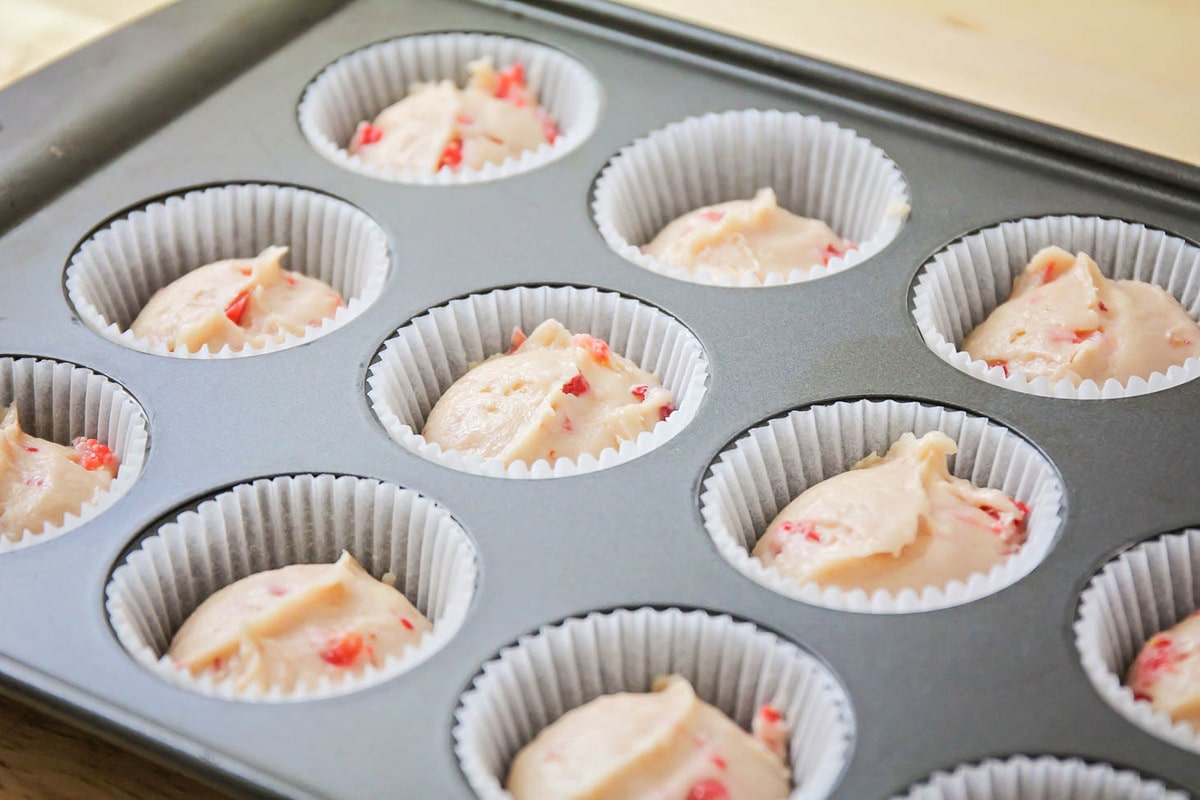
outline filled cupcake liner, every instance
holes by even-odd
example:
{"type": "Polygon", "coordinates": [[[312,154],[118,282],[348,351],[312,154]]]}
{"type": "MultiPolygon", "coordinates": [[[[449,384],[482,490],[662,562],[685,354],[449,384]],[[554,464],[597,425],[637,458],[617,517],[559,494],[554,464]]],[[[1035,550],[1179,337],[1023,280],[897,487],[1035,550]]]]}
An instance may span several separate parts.
{"type": "Polygon", "coordinates": [[[324,69],[306,89],[298,110],[300,128],[314,150],[341,168],[383,180],[420,185],[456,185],[494,180],[529,171],[568,154],[588,138],[596,127],[602,103],[600,85],[583,65],[558,50],[528,40],[481,33],[440,33],[404,37],[376,44],[348,54],[324,69]],[[467,63],[489,55],[499,70],[516,63],[523,65],[527,82],[560,131],[555,142],[498,163],[487,164],[478,169],[443,169],[433,173],[378,167],[349,154],[346,149],[359,122],[372,120],[385,108],[405,98],[412,84],[450,79],[461,89],[469,78],[467,63]]]}
{"type": "Polygon", "coordinates": [[[1055,468],[1035,447],[997,423],[956,410],[914,402],[862,400],[821,405],[791,412],[750,430],[717,458],[704,481],[700,501],[705,526],[721,556],[743,575],[781,595],[828,608],[868,613],[901,613],[925,611],[964,604],[998,591],[1025,576],[1041,562],[1056,542],[1062,519],[1065,489],[1055,468]],[[979,486],[997,488],[1030,506],[1026,524],[1027,540],[1020,550],[987,573],[976,573],[964,583],[956,580],[944,586],[898,592],[849,590],[810,583],[799,584],[749,555],[776,516],[804,490],[851,467],[872,452],[882,455],[905,431],[920,436],[936,429],[957,442],[958,453],[950,458],[950,472],[979,486]]]}
{"type": "Polygon", "coordinates": [[[1125,674],[1146,642],[1155,634],[1170,628],[1200,608],[1200,529],[1190,529],[1179,533],[1162,536],[1133,547],[1110,561],[1091,581],[1081,596],[1079,615],[1074,630],[1083,668],[1104,700],[1130,721],[1148,732],[1181,748],[1200,753],[1200,731],[1185,722],[1173,722],[1165,712],[1155,710],[1149,701],[1136,700],[1131,689],[1124,685],[1125,674]]]}
{"type": "Polygon", "coordinates": [[[414,491],[371,479],[323,474],[276,477],[239,485],[186,511],[144,540],[114,571],[106,589],[106,609],[118,640],[139,664],[170,683],[205,694],[243,701],[305,701],[346,693],[385,681],[429,659],[457,633],[467,614],[477,579],[476,551],[467,534],[445,509],[414,491]],[[255,687],[239,691],[233,679],[215,680],[211,673],[194,676],[166,655],[171,639],[191,613],[216,591],[252,574],[300,563],[334,563],[345,549],[376,579],[394,575],[395,585],[433,624],[433,630],[398,657],[390,655],[382,665],[335,682],[324,676],[318,685],[299,686],[291,692],[255,687]]]}
{"type": "Polygon", "coordinates": [[[141,406],[120,385],[84,367],[68,363],[32,358],[0,358],[0,411],[15,403],[22,429],[28,434],[69,447],[76,437],[93,438],[108,446],[118,459],[118,470],[108,489],[77,510],[66,514],[59,525],[46,524],[40,533],[25,532],[15,541],[0,534],[0,554],[47,542],[95,518],[127,493],[141,472],[148,448],[147,420],[141,406]]]}
{"type": "Polygon", "coordinates": [[[1160,286],[1177,298],[1193,319],[1200,318],[1200,248],[1182,239],[1137,223],[1097,217],[1054,216],[1011,221],[967,235],[934,255],[918,274],[913,295],[913,316],[928,347],[943,360],[963,372],[997,386],[1036,395],[1076,399],[1106,399],[1133,396],[1160,391],[1200,376],[1200,358],[1193,358],[1164,372],[1129,379],[1124,385],[1112,378],[1100,385],[1087,379],[1077,387],[1065,379],[1053,382],[1044,377],[1030,377],[1013,368],[1008,375],[959,349],[968,334],[1010,296],[1013,282],[1038,251],[1053,244],[1073,254],[1084,252],[1095,260],[1101,273],[1110,279],[1142,281],[1160,286]]]}
{"type": "Polygon", "coordinates": [[[670,440],[692,420],[706,391],[708,362],[700,343],[690,331],[664,312],[620,295],[591,288],[541,286],[506,289],[466,297],[431,310],[402,327],[385,344],[368,374],[369,402],[390,436],[405,448],[435,463],[475,474],[513,478],[545,478],[575,475],[624,463],[670,440]],[[514,327],[527,333],[546,320],[554,318],[575,334],[586,333],[606,340],[613,350],[654,375],[671,391],[677,410],[651,430],[595,455],[585,454],[576,459],[558,458],[552,465],[543,458],[531,464],[517,460],[506,467],[502,460],[442,448],[420,435],[431,410],[445,391],[475,364],[509,349],[514,327]]]}
{"type": "Polygon", "coordinates": [[[67,293],[81,319],[94,331],[109,340],[140,351],[182,358],[223,358],[263,354],[306,342],[346,325],[380,296],[390,265],[387,235],[366,213],[343,201],[305,189],[272,185],[241,184],[197,190],[151,203],[110,223],[87,239],[73,255],[66,272],[67,293]],[[347,302],[331,317],[299,336],[290,334],[282,341],[234,350],[227,346],[214,353],[207,344],[194,354],[181,347],[174,352],[134,335],[129,328],[154,293],[189,272],[212,262],[234,258],[252,258],[271,245],[287,246],[284,267],[330,284],[347,302]]]}
{"type": "Polygon", "coordinates": [[[620,692],[648,692],[657,677],[677,673],[690,682],[699,698],[718,708],[747,731],[756,710],[768,701],[782,712],[789,733],[788,758],[793,789],[789,800],[825,798],[842,775],[855,734],[853,714],[843,687],[822,663],[798,647],[751,624],[699,611],[640,609],[591,614],[540,628],[486,663],[457,708],[453,737],[460,764],[474,792],[485,800],[512,799],[503,788],[511,762],[519,750],[563,714],[603,695],[620,692]]]}
{"type": "Polygon", "coordinates": [[[692,117],[660,129],[622,149],[605,168],[596,182],[592,207],[595,222],[609,247],[633,264],[676,279],[704,284],[752,287],[806,281],[839,272],[869,259],[895,238],[909,212],[909,188],[898,167],[879,148],[853,131],[815,117],[777,111],[743,110],[692,117]],[[667,223],[695,209],[725,201],[749,199],[764,186],[774,189],[780,206],[796,214],[824,221],[839,235],[856,243],[857,247],[825,264],[772,274],[764,281],[748,273],[736,281],[704,270],[696,272],[662,262],[640,251],[667,223]]]}
{"type": "Polygon", "coordinates": [[[1168,789],[1159,781],[1144,778],[1137,773],[1101,763],[1087,763],[1077,758],[1062,759],[1050,756],[1033,757],[1021,755],[1002,760],[988,759],[978,764],[960,766],[952,772],[938,771],[927,781],[910,789],[906,794],[894,796],[892,800],[1188,800],[1185,793],[1168,789]]]}

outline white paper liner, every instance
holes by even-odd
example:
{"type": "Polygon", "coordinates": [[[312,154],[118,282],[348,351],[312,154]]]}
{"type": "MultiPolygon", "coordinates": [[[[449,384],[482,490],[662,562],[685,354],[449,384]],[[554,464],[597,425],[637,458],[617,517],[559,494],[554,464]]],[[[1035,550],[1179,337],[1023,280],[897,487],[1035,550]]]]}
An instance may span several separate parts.
{"type": "Polygon", "coordinates": [[[593,216],[606,243],[623,258],[646,269],[689,282],[750,287],[801,282],[843,271],[872,257],[896,237],[909,211],[909,188],[898,167],[878,147],[851,130],[813,116],[775,111],[743,110],[689,118],[656,131],[622,149],[603,170],[595,186],[593,216]],[[696,272],[660,261],[639,250],[673,219],[698,208],[726,201],[751,198],[764,186],[774,189],[780,206],[799,215],[823,220],[839,235],[856,243],[857,248],[825,264],[772,274],[764,281],[749,273],[737,279],[703,270],[696,272]]]}
{"type": "Polygon", "coordinates": [[[708,361],[698,340],[688,329],[662,311],[614,293],[588,288],[542,286],[503,289],[455,300],[412,320],[387,341],[368,373],[370,404],[391,437],[405,448],[441,465],[476,474],[513,478],[547,478],[574,475],[614,466],[643,454],[671,439],[693,419],[706,389],[708,361]],[[551,317],[574,333],[586,333],[604,339],[613,350],[659,378],[663,386],[671,391],[677,410],[654,428],[597,455],[585,454],[576,459],[559,458],[552,464],[542,458],[532,464],[517,461],[505,467],[503,460],[444,449],[420,435],[431,409],[444,392],[475,363],[508,350],[514,326],[527,333],[551,317]]]}
{"type": "Polygon", "coordinates": [[[1149,701],[1136,700],[1131,689],[1124,685],[1124,676],[1143,646],[1153,635],[1170,628],[1200,608],[1200,529],[1190,529],[1179,533],[1162,536],[1133,547],[1109,562],[1091,581],[1081,596],[1079,615],[1074,631],[1084,670],[1103,699],[1129,720],[1148,732],[1179,747],[1200,753],[1200,731],[1185,722],[1174,723],[1166,713],[1155,710],[1149,701]]]}
{"type": "Polygon", "coordinates": [[[1066,379],[1052,383],[1045,377],[1031,378],[1013,368],[1007,377],[1000,366],[992,367],[959,349],[967,334],[1010,296],[1012,283],[1038,251],[1053,244],[1073,254],[1083,251],[1095,260],[1101,273],[1110,279],[1139,280],[1158,285],[1176,297],[1194,320],[1200,316],[1200,249],[1182,239],[1137,223],[1096,217],[1058,216],[1013,220],[967,235],[939,252],[919,271],[915,286],[913,315],[929,349],[958,370],[997,386],[1036,395],[1076,399],[1104,399],[1133,396],[1160,391],[1200,376],[1200,357],[1160,373],[1132,378],[1124,385],[1112,378],[1101,385],[1087,379],[1077,387],[1066,379]]]}
{"type": "Polygon", "coordinates": [[[245,701],[306,701],[354,691],[387,680],[429,659],[455,635],[465,619],[476,585],[476,551],[467,534],[446,510],[414,491],[370,479],[322,474],[278,477],[235,486],[162,526],[116,568],[106,588],[108,617],[120,642],[139,664],[170,683],[205,694],[245,701]],[[174,634],[198,605],[219,589],[252,574],[299,563],[333,563],[345,549],[376,579],[392,572],[396,587],[433,623],[433,630],[399,657],[389,656],[383,664],[337,682],[324,678],[318,686],[285,693],[278,688],[237,691],[232,678],[216,681],[210,673],[195,678],[165,655],[174,634]]]}
{"type": "Polygon", "coordinates": [[[346,55],[323,70],[307,87],[298,109],[300,128],[316,152],[340,167],[375,178],[409,184],[452,185],[490,181],[529,171],[566,155],[585,141],[596,127],[602,100],[599,84],[581,63],[553,48],[522,39],[478,33],[441,33],[404,37],[376,44],[346,55]],[[386,107],[406,97],[412,83],[451,79],[461,88],[468,79],[467,63],[491,55],[498,70],[518,62],[523,66],[527,82],[560,131],[556,141],[497,164],[488,164],[479,169],[445,169],[432,173],[375,166],[347,153],[346,148],[359,122],[372,120],[386,107]]]}
{"type": "Polygon", "coordinates": [[[892,800],[1188,800],[1184,793],[1167,789],[1160,781],[1143,778],[1133,771],[1117,769],[1104,763],[1087,763],[1077,758],[1062,759],[1049,756],[1032,757],[1021,755],[1002,760],[988,759],[978,764],[960,766],[952,772],[937,772],[926,782],[916,786],[902,796],[895,796],[892,800]]]}
{"type": "Polygon", "coordinates": [[[843,687],[822,663],[798,647],[751,624],[699,611],[640,609],[591,614],[538,629],[485,664],[458,707],[453,735],[460,764],[473,790],[484,800],[512,800],[502,786],[515,754],[539,732],[568,711],[607,693],[650,691],[656,677],[678,673],[691,683],[698,697],[716,707],[747,731],[758,708],[769,701],[783,713],[789,734],[788,754],[794,787],[789,800],[825,798],[842,774],[855,733],[853,714],[843,687]]]}
{"type": "Polygon", "coordinates": [[[0,410],[16,402],[21,428],[27,433],[69,447],[76,437],[94,438],[107,445],[118,458],[118,472],[107,490],[75,512],[68,512],[60,525],[46,524],[40,533],[34,534],[27,531],[15,542],[0,534],[0,554],[47,542],[95,518],[127,492],[140,475],[148,445],[147,421],[142,408],[120,385],[86,368],[68,363],[32,358],[0,358],[0,410]]]}
{"type": "Polygon", "coordinates": [[[834,609],[874,613],[902,613],[924,611],[964,604],[998,591],[1025,576],[1041,562],[1057,540],[1064,497],[1063,484],[1052,464],[1028,442],[996,423],[956,410],[913,402],[860,400],[815,406],[779,417],[750,430],[717,458],[704,481],[700,501],[704,523],[720,554],[739,572],[775,592],[805,602],[834,609]],[[750,555],[751,550],[783,508],[810,486],[845,471],[872,452],[883,454],[905,431],[920,436],[938,429],[957,442],[958,453],[950,458],[950,472],[977,485],[996,488],[1029,505],[1026,542],[1019,551],[987,573],[973,574],[966,583],[955,580],[945,586],[893,593],[820,587],[817,583],[798,584],[750,555]]]}
{"type": "Polygon", "coordinates": [[[263,354],[306,342],[344,326],[380,296],[390,265],[387,234],[368,215],[348,203],[316,192],[287,186],[244,184],[198,190],[151,203],[110,223],[85,241],[72,257],[66,272],[67,294],[81,318],[94,331],[109,340],[140,351],[181,358],[223,358],[263,354]],[[214,354],[207,345],[192,354],[182,347],[173,352],[135,336],[128,329],[154,292],[194,269],[219,260],[254,257],[271,244],[289,247],[284,267],[329,283],[347,303],[319,326],[309,327],[302,336],[288,335],[284,341],[234,350],[226,346],[214,354]]]}

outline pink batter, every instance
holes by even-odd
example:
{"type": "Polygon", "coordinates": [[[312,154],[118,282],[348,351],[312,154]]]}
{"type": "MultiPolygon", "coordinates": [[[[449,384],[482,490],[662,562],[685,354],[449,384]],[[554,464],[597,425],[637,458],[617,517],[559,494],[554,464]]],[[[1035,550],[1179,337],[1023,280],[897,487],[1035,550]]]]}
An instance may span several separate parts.
{"type": "Polygon", "coordinates": [[[537,96],[527,85],[522,65],[514,64],[498,73],[489,57],[468,63],[469,79],[465,89],[460,89],[450,80],[424,84],[413,84],[405,98],[383,110],[371,123],[360,123],[348,147],[349,153],[368,163],[381,167],[431,173],[444,169],[478,168],[488,163],[499,163],[555,141],[558,135],[557,127],[546,111],[538,105],[537,96]]]}
{"type": "Polygon", "coordinates": [[[881,589],[891,592],[946,585],[953,580],[966,581],[972,574],[985,573],[1014,553],[1024,543],[1027,507],[997,489],[981,488],[948,473],[946,458],[957,450],[954,441],[941,432],[929,432],[919,439],[907,432],[881,457],[872,454],[849,470],[812,486],[790,503],[773,521],[752,552],[754,557],[793,581],[872,592],[881,589]]]}
{"type": "Polygon", "coordinates": [[[1155,709],[1167,713],[1175,722],[1187,722],[1200,733],[1200,612],[1196,612],[1169,630],[1150,637],[1130,668],[1126,680],[1137,698],[1151,702],[1155,709]]]}
{"type": "Polygon", "coordinates": [[[11,406],[0,413],[0,535],[16,542],[25,533],[41,533],[46,525],[60,525],[67,513],[75,513],[109,487],[118,470],[117,459],[107,446],[94,439],[77,438],[71,448],[32,436],[22,431],[17,416],[16,406],[11,406]]]}
{"type": "Polygon", "coordinates": [[[676,674],[658,679],[652,693],[621,693],[604,696],[571,711],[549,726],[516,755],[505,786],[516,800],[781,800],[789,793],[789,774],[785,760],[787,733],[782,716],[773,706],[763,705],[754,721],[754,735],[743,730],[716,708],[700,700],[686,680],[676,674]]]}
{"type": "Polygon", "coordinates": [[[476,365],[445,392],[431,411],[422,435],[447,449],[503,460],[505,464],[577,457],[585,453],[595,455],[651,429],[674,411],[671,393],[652,375],[609,349],[606,342],[586,334],[574,335],[554,319],[545,321],[527,337],[515,331],[513,350],[476,365]]]}
{"type": "Polygon", "coordinates": [[[1039,250],[1014,283],[1011,296],[967,336],[961,348],[973,357],[1003,368],[1006,374],[1016,370],[1029,377],[1043,376],[1053,381],[1065,379],[1078,386],[1084,379],[1100,383],[1113,378],[1123,383],[1133,376],[1145,378],[1200,355],[1200,328],[1170,293],[1154,284],[1129,280],[1107,280],[1087,254],[1073,255],[1055,246],[1039,250]]]}

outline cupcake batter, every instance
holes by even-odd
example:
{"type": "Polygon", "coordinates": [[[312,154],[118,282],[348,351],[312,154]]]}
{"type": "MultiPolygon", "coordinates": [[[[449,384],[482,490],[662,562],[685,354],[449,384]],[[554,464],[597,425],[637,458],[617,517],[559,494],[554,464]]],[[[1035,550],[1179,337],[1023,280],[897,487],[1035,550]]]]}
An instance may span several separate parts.
{"type": "Polygon", "coordinates": [[[193,270],[154,294],[131,326],[132,334],[153,344],[165,344],[170,352],[179,349],[197,353],[206,343],[214,353],[226,346],[235,351],[247,346],[254,348],[285,339],[287,334],[302,335],[306,328],[320,325],[345,303],[328,284],[301,274],[281,269],[281,260],[289,248],[272,246],[265,249],[256,258],[219,261],[193,270]]]}
{"type": "Polygon", "coordinates": [[[762,707],[754,722],[755,735],[745,732],[716,708],[698,699],[688,681],[674,674],[657,680],[653,693],[621,693],[604,696],[571,711],[545,729],[515,756],[506,787],[516,800],[599,800],[606,797],[627,800],[782,800],[789,794],[789,773],[784,760],[787,733],[781,715],[770,704],[762,707]]]}
{"type": "Polygon", "coordinates": [[[812,267],[825,264],[855,247],[853,243],[840,237],[824,222],[799,216],[779,207],[772,189],[763,187],[752,200],[736,200],[698,209],[676,219],[663,228],[642,251],[663,263],[686,269],[693,274],[705,269],[716,278],[738,279],[747,273],[763,281],[771,274],[785,276],[794,269],[811,271],[812,267]]]}
{"type": "Polygon", "coordinates": [[[73,447],[67,447],[29,435],[21,429],[15,405],[2,410],[0,417],[0,536],[17,542],[26,531],[33,534],[41,533],[46,525],[61,525],[66,513],[76,513],[109,487],[118,470],[117,459],[107,446],[94,439],[76,438],[73,447]]]}
{"type": "Polygon", "coordinates": [[[1076,385],[1089,379],[1101,384],[1111,378],[1123,383],[1135,376],[1145,378],[1200,355],[1200,328],[1171,294],[1158,286],[1140,281],[1105,279],[1092,259],[1082,252],[1074,256],[1059,248],[1051,246],[1038,252],[1014,283],[1012,295],[967,336],[961,348],[974,358],[1002,368],[1006,374],[1017,370],[1029,378],[1043,376],[1053,382],[1065,379],[1076,385]]]}
{"type": "Polygon", "coordinates": [[[556,320],[546,320],[527,337],[514,331],[513,350],[479,363],[447,390],[431,411],[422,435],[445,448],[503,460],[505,464],[577,457],[585,453],[595,455],[651,429],[675,410],[671,394],[650,374],[610,350],[605,341],[583,334],[574,336],[556,320]]]}
{"type": "Polygon", "coordinates": [[[1186,722],[1200,732],[1200,612],[1196,612],[1169,630],[1154,636],[1147,642],[1130,668],[1126,681],[1137,699],[1151,702],[1154,708],[1169,715],[1174,722],[1186,722]]]}
{"type": "Polygon", "coordinates": [[[497,73],[490,56],[468,63],[469,81],[462,91],[450,80],[412,84],[407,97],[383,110],[372,123],[361,122],[347,147],[350,154],[378,167],[429,173],[463,167],[477,169],[488,163],[499,163],[556,141],[558,129],[526,82],[522,65],[517,63],[497,73]]]}
{"type": "Polygon", "coordinates": [[[852,590],[900,592],[903,588],[918,591],[931,586],[942,587],[955,580],[965,582],[972,574],[988,572],[1018,550],[1025,540],[1026,506],[997,489],[978,487],[949,473],[945,459],[956,452],[954,440],[936,430],[919,438],[906,432],[882,458],[872,453],[849,470],[806,489],[777,516],[753,550],[753,556],[793,581],[852,590]]]}
{"type": "Polygon", "coordinates": [[[381,666],[388,657],[399,656],[416,643],[433,627],[401,592],[371,576],[345,551],[335,564],[300,564],[254,574],[217,591],[194,611],[175,635],[167,654],[180,669],[188,669],[193,675],[210,674],[217,680],[233,679],[239,691],[250,688],[290,690],[314,688],[323,677],[335,683],[362,673],[368,665],[381,666]]]}

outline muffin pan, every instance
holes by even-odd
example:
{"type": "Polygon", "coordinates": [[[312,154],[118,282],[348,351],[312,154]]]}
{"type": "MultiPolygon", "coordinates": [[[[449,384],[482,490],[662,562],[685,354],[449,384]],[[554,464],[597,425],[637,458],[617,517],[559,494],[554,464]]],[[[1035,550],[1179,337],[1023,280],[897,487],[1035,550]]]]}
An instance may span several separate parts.
{"type": "Polygon", "coordinates": [[[1073,633],[1084,587],[1108,562],[1129,547],[1200,523],[1196,429],[1200,381],[1182,381],[1145,395],[1084,400],[1031,395],[961,372],[927,347],[912,313],[917,275],[948,244],[1006,221],[1068,215],[1128,220],[1196,243],[1200,236],[1199,170],[604,4],[381,0],[297,4],[257,1],[221,15],[201,0],[186,0],[0,94],[0,181],[12,190],[0,213],[0,358],[32,357],[79,365],[121,386],[146,414],[149,447],[139,476],[109,508],[59,537],[0,556],[0,687],[236,791],[266,796],[471,798],[452,732],[470,695],[475,712],[488,693],[473,691],[485,668],[531,635],[595,613],[649,608],[728,621],[777,640],[826,672],[846,698],[848,751],[829,796],[851,800],[897,796],[962,766],[1046,755],[1130,772],[1170,791],[1200,794],[1200,758],[1114,710],[1088,678],[1073,633]],[[310,475],[354,476],[412,490],[445,510],[470,541],[478,576],[460,628],[412,668],[346,694],[299,702],[236,702],[168,682],[124,649],[105,609],[106,588],[121,565],[163,526],[229,489],[263,479],[310,475]],[[1010,431],[1044,457],[1062,482],[1061,524],[1040,564],[999,591],[950,608],[878,615],[822,607],[776,593],[737,572],[722,556],[705,528],[699,495],[712,466],[749,431],[797,410],[859,399],[889,399],[960,411],[1010,431]],[[393,441],[371,406],[367,376],[387,340],[429,310],[499,289],[547,286],[595,288],[658,310],[696,339],[707,363],[706,384],[689,422],[653,448],[605,469],[537,481],[478,475],[433,462],[393,441]],[[895,164],[908,188],[910,212],[891,240],[854,267],[816,280],[771,287],[715,287],[675,279],[631,263],[608,246],[593,217],[594,182],[621,149],[682,119],[746,108],[814,116],[868,140],[895,164]],[[65,270],[83,243],[118,219],[190,190],[243,184],[297,187],[344,201],[373,220],[386,235],[390,264],[376,299],[327,334],[251,358],[181,359],[130,349],[91,330],[68,298],[65,270]],[[595,129],[561,156],[522,173],[456,186],[408,185],[358,174],[315,151],[300,129],[299,104],[313,78],[345,55],[396,37],[452,31],[480,32],[531,41],[567,54],[589,71],[601,91],[595,129]],[[75,78],[104,66],[113,86],[84,96],[75,78]]]}

